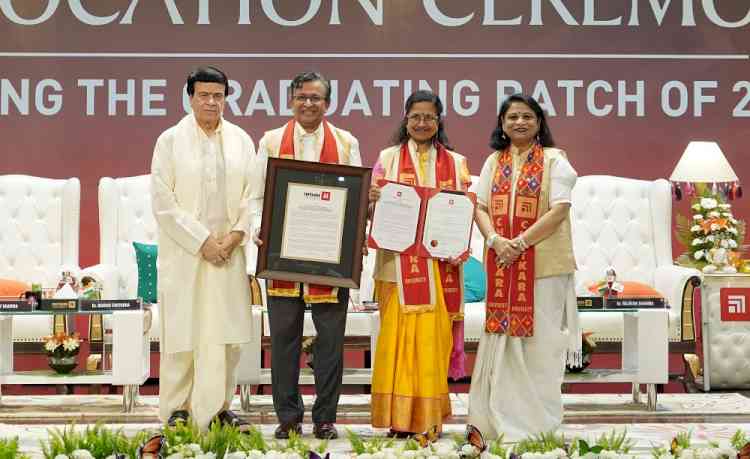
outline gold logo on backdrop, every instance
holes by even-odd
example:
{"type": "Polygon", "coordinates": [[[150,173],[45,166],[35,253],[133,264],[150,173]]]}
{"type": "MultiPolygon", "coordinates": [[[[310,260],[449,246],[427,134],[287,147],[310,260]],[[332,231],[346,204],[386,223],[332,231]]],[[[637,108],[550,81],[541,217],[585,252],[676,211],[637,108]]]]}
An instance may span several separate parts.
{"type": "Polygon", "coordinates": [[[522,218],[528,218],[532,219],[536,217],[537,211],[537,202],[535,198],[531,198],[522,196],[517,196],[516,210],[515,215],[522,218]]]}

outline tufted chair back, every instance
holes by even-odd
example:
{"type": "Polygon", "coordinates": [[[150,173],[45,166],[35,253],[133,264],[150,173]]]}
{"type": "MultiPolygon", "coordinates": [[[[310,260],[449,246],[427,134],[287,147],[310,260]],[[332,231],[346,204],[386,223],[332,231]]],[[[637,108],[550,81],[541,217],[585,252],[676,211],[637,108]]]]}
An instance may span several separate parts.
{"type": "MultiPolygon", "coordinates": [[[[78,178],[62,179],[53,179],[22,175],[2,175],[0,179],[0,278],[13,279],[29,283],[40,282],[45,287],[55,287],[63,270],[70,270],[78,275],[79,267],[80,185],[78,178]]],[[[52,316],[33,317],[15,317],[14,322],[14,340],[20,341],[36,339],[51,333],[52,316]]]]}
{"type": "Polygon", "coordinates": [[[618,177],[593,175],[580,177],[573,190],[571,213],[573,244],[577,265],[576,288],[579,293],[585,292],[587,285],[604,278],[607,267],[614,266],[619,280],[636,281],[655,286],[655,271],[658,266],[673,264],[671,241],[671,191],[669,183],[663,179],[648,181],[618,177]]]}
{"type": "Polygon", "coordinates": [[[158,228],[151,209],[150,186],[150,174],[130,177],[114,178],[105,177],[100,180],[99,187],[100,254],[100,263],[117,267],[118,276],[116,292],[113,293],[118,298],[133,298],[137,295],[138,279],[137,265],[132,242],[156,244],[158,233],[158,228]]]}

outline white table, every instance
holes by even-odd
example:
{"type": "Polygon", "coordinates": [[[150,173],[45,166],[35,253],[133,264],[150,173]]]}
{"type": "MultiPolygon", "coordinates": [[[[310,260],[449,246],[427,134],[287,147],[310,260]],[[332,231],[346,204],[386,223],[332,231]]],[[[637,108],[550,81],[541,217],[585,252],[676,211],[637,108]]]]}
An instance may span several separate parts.
{"type": "MultiPolygon", "coordinates": [[[[51,370],[25,371],[13,371],[13,319],[15,315],[30,315],[57,314],[60,312],[37,312],[12,314],[0,313],[0,405],[2,384],[107,384],[123,386],[123,411],[128,412],[132,411],[138,395],[138,387],[148,379],[150,368],[150,349],[144,310],[136,311],[117,311],[111,313],[112,337],[112,368],[108,370],[76,374],[59,375],[51,370]]],[[[86,364],[79,362],[80,367],[86,364]]],[[[80,312],[74,314],[86,314],[80,312]]]]}
{"type": "MultiPolygon", "coordinates": [[[[630,382],[633,386],[633,401],[640,404],[640,384],[645,384],[647,388],[647,410],[656,411],[657,397],[656,385],[668,383],[668,309],[635,309],[623,311],[623,325],[622,360],[621,369],[588,369],[580,373],[569,373],[564,376],[564,383],[603,383],[630,382]]],[[[601,313],[600,311],[581,311],[581,314],[592,314],[601,313]]],[[[609,309],[601,311],[613,312],[609,309]]]]}

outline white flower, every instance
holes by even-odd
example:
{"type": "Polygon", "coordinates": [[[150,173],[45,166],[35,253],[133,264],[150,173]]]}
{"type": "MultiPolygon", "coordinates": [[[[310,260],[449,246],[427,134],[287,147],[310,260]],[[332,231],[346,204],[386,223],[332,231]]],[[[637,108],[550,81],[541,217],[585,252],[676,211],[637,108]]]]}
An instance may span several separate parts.
{"type": "Polygon", "coordinates": [[[695,214],[697,215],[693,215],[693,219],[697,221],[700,221],[704,219],[703,215],[699,214],[695,214]]]}
{"type": "Polygon", "coordinates": [[[372,459],[384,459],[386,454],[381,451],[377,451],[372,455],[372,459]]]}
{"type": "Polygon", "coordinates": [[[718,206],[720,209],[727,210],[731,208],[731,205],[726,203],[721,203],[723,204],[719,204],[718,206]]]}
{"type": "Polygon", "coordinates": [[[721,215],[722,217],[726,217],[727,218],[732,216],[733,215],[729,212],[722,212],[721,215]]]}
{"type": "Polygon", "coordinates": [[[248,452],[247,457],[249,459],[261,459],[265,457],[265,456],[263,452],[259,450],[252,450],[248,452]]]}
{"type": "Polygon", "coordinates": [[[216,454],[213,452],[210,452],[202,454],[197,454],[196,457],[196,459],[216,459],[216,454]]]}
{"type": "Polygon", "coordinates": [[[702,231],[702,227],[699,225],[693,225],[690,230],[692,232],[698,232],[702,231]]]}
{"type": "Polygon", "coordinates": [[[694,256],[695,260],[699,260],[703,259],[705,254],[704,250],[699,250],[694,253],[694,256]]]}
{"type": "Polygon", "coordinates": [[[701,207],[705,209],[712,209],[716,207],[717,207],[718,203],[716,199],[710,198],[701,198],[700,203],[701,207]]]}
{"type": "Polygon", "coordinates": [[[356,456],[358,457],[356,458],[361,459],[372,459],[372,455],[368,453],[364,453],[356,456]]]}
{"type": "Polygon", "coordinates": [[[233,451],[235,452],[228,453],[224,456],[225,458],[226,459],[247,459],[247,455],[245,452],[241,451],[233,451]]]}
{"type": "Polygon", "coordinates": [[[182,453],[178,452],[168,456],[166,459],[184,459],[184,457],[182,453]]]}
{"type": "Polygon", "coordinates": [[[70,459],[67,455],[63,454],[59,454],[55,456],[54,459],[70,459]]]}
{"type": "Polygon", "coordinates": [[[692,241],[691,245],[695,246],[700,245],[704,243],[704,240],[701,238],[696,238],[692,241]]]}
{"type": "Polygon", "coordinates": [[[730,247],[729,246],[729,241],[725,239],[722,239],[720,243],[721,247],[726,248],[730,247]]]}
{"type": "Polygon", "coordinates": [[[79,346],[79,340],[76,339],[71,337],[64,340],[63,344],[63,348],[67,351],[72,351],[78,348],[79,346]]]}
{"type": "Polygon", "coordinates": [[[718,231],[720,228],[718,224],[714,223],[713,222],[710,226],[710,231],[718,231]]]}
{"type": "Polygon", "coordinates": [[[691,207],[693,210],[699,212],[701,210],[701,206],[700,203],[696,203],[691,206],[691,207]]]}
{"type": "Polygon", "coordinates": [[[712,244],[715,240],[715,236],[714,235],[710,235],[706,237],[706,241],[708,242],[712,242],[712,244]]]}
{"type": "Polygon", "coordinates": [[[57,342],[53,339],[46,341],[44,346],[45,350],[49,352],[53,352],[57,347],[57,342]]]}
{"type": "Polygon", "coordinates": [[[402,457],[409,458],[414,458],[417,456],[417,452],[413,450],[409,450],[407,451],[403,451],[401,454],[402,457]]]}
{"type": "Polygon", "coordinates": [[[81,449],[76,449],[78,450],[74,450],[71,454],[71,459],[94,459],[93,455],[87,450],[81,449]]]}
{"type": "Polygon", "coordinates": [[[738,243],[734,240],[730,239],[728,242],[729,248],[731,248],[733,249],[738,247],[738,243]]]}
{"type": "Polygon", "coordinates": [[[187,449],[195,454],[202,454],[203,452],[201,449],[200,445],[195,443],[191,443],[191,444],[186,445],[187,449]]]}
{"type": "Polygon", "coordinates": [[[717,211],[711,211],[713,212],[709,212],[708,215],[709,218],[718,218],[720,217],[720,213],[717,211]]]}
{"type": "Polygon", "coordinates": [[[476,456],[480,453],[479,452],[477,448],[470,444],[466,444],[462,446],[461,451],[465,456],[476,456]]]}
{"type": "Polygon", "coordinates": [[[735,218],[731,217],[730,217],[729,221],[734,225],[736,225],[738,222],[735,218]]]}
{"type": "Polygon", "coordinates": [[[729,227],[727,231],[735,235],[739,234],[738,233],[738,230],[734,227],[729,227]]]}

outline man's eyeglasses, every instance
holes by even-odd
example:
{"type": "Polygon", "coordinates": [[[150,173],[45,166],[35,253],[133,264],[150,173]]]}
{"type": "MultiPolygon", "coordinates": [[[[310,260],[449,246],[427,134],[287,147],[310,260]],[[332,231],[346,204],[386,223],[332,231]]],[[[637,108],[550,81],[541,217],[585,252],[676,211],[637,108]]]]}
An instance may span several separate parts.
{"type": "Polygon", "coordinates": [[[415,124],[420,124],[418,123],[423,122],[427,124],[431,124],[435,123],[439,120],[439,116],[428,114],[415,114],[417,113],[406,116],[408,122],[415,124]]]}
{"type": "Polygon", "coordinates": [[[307,101],[308,101],[312,104],[318,104],[320,103],[325,99],[317,95],[307,95],[297,94],[292,97],[295,101],[303,104],[307,101]]]}

